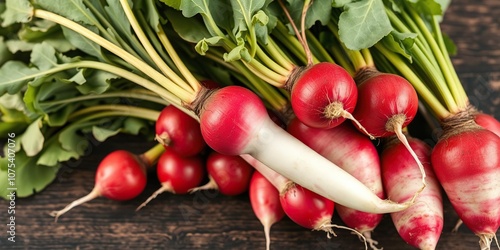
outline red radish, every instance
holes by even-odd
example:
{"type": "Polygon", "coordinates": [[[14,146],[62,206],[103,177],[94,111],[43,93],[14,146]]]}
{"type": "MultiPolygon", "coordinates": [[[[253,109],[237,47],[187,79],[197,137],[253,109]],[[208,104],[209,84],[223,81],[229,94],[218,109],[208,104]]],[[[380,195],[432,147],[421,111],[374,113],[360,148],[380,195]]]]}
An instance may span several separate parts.
{"type": "Polygon", "coordinates": [[[239,86],[228,86],[211,92],[201,94],[196,98],[201,102],[195,103],[193,108],[199,116],[201,121],[201,129],[204,139],[211,148],[223,154],[234,155],[248,154],[272,169],[303,187],[337,203],[362,211],[374,213],[385,213],[403,210],[408,207],[411,203],[398,204],[391,201],[381,199],[362,183],[346,172],[299,141],[277,125],[269,118],[265,106],[258,96],[249,90],[239,86]]]}
{"type": "Polygon", "coordinates": [[[242,194],[248,190],[248,189],[254,168],[238,155],[225,155],[212,151],[209,155],[206,161],[206,167],[208,174],[209,182],[202,186],[191,189],[190,192],[208,189],[217,189],[221,194],[230,196],[242,194]]]}
{"type": "Polygon", "coordinates": [[[266,250],[270,250],[270,232],[271,226],[281,220],[285,215],[280,203],[280,196],[278,190],[261,174],[258,171],[254,171],[251,180],[250,179],[249,192],[250,200],[253,211],[262,224],[264,228],[265,237],[266,241],[266,250]]]}
{"type": "Polygon", "coordinates": [[[109,199],[120,201],[129,200],[139,195],[145,188],[147,180],[146,170],[147,166],[152,165],[156,160],[157,156],[161,154],[164,150],[162,145],[158,144],[142,155],[137,155],[125,150],[117,150],[112,152],[102,159],[97,169],[95,179],[95,185],[91,192],[85,196],[72,202],[63,209],[58,211],[53,211],[49,214],[57,221],[58,217],[75,207],[98,197],[103,196],[109,199]]]}
{"type": "MultiPolygon", "coordinates": [[[[288,132],[319,153],[358,179],[380,198],[385,198],[380,170],[380,165],[379,156],[376,148],[370,139],[357,131],[352,124],[344,123],[332,129],[321,129],[309,127],[297,119],[293,119],[288,126],[288,132]]],[[[375,229],[382,219],[382,214],[367,213],[355,210],[341,205],[337,205],[336,210],[340,217],[348,227],[353,228],[363,234],[374,250],[377,243],[371,237],[371,232],[375,229]]]]}
{"type": "Polygon", "coordinates": [[[160,114],[156,122],[156,140],[177,153],[184,156],[192,156],[198,154],[205,148],[206,143],[205,143],[201,134],[199,122],[171,104],[164,108],[160,114]]]}
{"type": "MultiPolygon", "coordinates": [[[[403,211],[391,213],[392,220],[399,234],[406,243],[416,248],[430,250],[435,249],[443,229],[443,205],[442,200],[441,187],[432,169],[430,162],[430,158],[431,148],[421,140],[409,137],[409,142],[411,147],[419,157],[427,174],[427,186],[415,200],[415,204],[403,211]]],[[[381,153],[381,159],[383,182],[388,197],[397,202],[403,202],[411,198],[416,191],[420,189],[420,173],[416,167],[416,163],[405,147],[395,138],[389,138],[381,153]]]]}
{"type": "Polygon", "coordinates": [[[160,157],[157,164],[157,176],[162,186],[157,190],[143,203],[135,210],[137,211],[148,204],[151,200],[155,198],[160,194],[166,191],[176,194],[186,194],[191,189],[199,185],[203,180],[205,172],[202,158],[198,155],[196,156],[184,157],[171,150],[167,149],[160,157]]]}
{"type": "Polygon", "coordinates": [[[481,249],[490,249],[490,245],[500,225],[500,186],[498,185],[500,177],[500,137],[491,132],[479,126],[473,121],[473,117],[467,109],[442,121],[443,133],[432,151],[431,160],[434,171],[438,179],[445,191],[455,211],[466,226],[480,238],[481,249]]]}
{"type": "Polygon", "coordinates": [[[357,234],[364,239],[364,236],[357,231],[353,229],[339,225],[331,224],[331,220],[334,212],[335,203],[328,199],[302,187],[269,168],[254,158],[249,155],[242,155],[242,157],[270,182],[280,194],[280,203],[286,215],[293,221],[299,225],[306,228],[316,230],[326,231],[329,238],[331,234],[336,235],[331,228],[341,228],[350,230],[357,234]]]}
{"type": "Polygon", "coordinates": [[[402,131],[414,118],[418,109],[418,96],[413,86],[404,78],[399,75],[379,72],[375,67],[367,67],[359,70],[356,74],[355,79],[358,85],[358,103],[353,115],[363,126],[370,134],[376,137],[386,137],[395,134],[407,149],[413,157],[419,168],[422,175],[422,179],[423,187],[415,194],[417,195],[425,186],[425,172],[422,164],[409,145],[407,140],[402,131]]]}
{"type": "Polygon", "coordinates": [[[344,122],[346,118],[353,120],[354,118],[351,114],[354,110],[356,106],[358,96],[358,92],[355,81],[345,69],[336,64],[326,62],[322,62],[308,67],[302,72],[298,76],[290,87],[291,99],[291,104],[295,114],[301,121],[311,127],[328,129],[336,126],[344,122]]]}
{"type": "Polygon", "coordinates": [[[492,116],[488,114],[478,112],[474,114],[474,119],[477,124],[486,129],[491,131],[497,135],[498,136],[500,136],[500,122],[492,116]]]}

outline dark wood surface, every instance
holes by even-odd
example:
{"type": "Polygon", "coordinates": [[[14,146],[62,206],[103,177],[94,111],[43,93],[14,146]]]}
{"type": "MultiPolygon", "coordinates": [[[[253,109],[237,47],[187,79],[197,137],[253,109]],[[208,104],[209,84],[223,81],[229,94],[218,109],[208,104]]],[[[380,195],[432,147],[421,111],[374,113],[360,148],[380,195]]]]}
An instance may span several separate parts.
{"type": "MultiPolygon", "coordinates": [[[[8,243],[6,232],[6,213],[8,205],[5,200],[0,201],[1,224],[0,237],[0,249],[265,249],[264,237],[261,224],[252,213],[247,194],[234,197],[226,197],[214,192],[202,192],[192,195],[182,195],[162,194],[138,213],[133,210],[160,185],[154,175],[150,175],[148,186],[144,193],[136,199],[128,202],[117,202],[100,198],[76,208],[61,217],[57,223],[48,214],[51,210],[60,209],[73,200],[86,194],[92,189],[95,168],[102,157],[113,150],[126,148],[139,154],[153,144],[139,137],[119,136],[98,145],[93,145],[88,155],[80,161],[65,164],[55,182],[41,193],[31,197],[16,200],[16,243],[8,243]]],[[[442,26],[444,30],[457,44],[458,54],[453,60],[461,78],[469,93],[471,101],[482,110],[500,118],[500,0],[469,1],[457,0],[451,3],[442,26]]],[[[328,240],[325,233],[301,228],[287,218],[274,225],[271,232],[272,249],[364,249],[364,245],[355,236],[344,230],[336,230],[338,236],[328,240]]],[[[478,238],[463,225],[457,233],[450,232],[458,218],[447,200],[445,206],[445,225],[437,249],[478,249],[478,238]]],[[[379,246],[387,250],[413,249],[400,239],[388,215],[384,215],[383,222],[374,230],[373,237],[379,241],[379,246]]],[[[342,224],[339,218],[335,215],[332,223],[342,224]]]]}

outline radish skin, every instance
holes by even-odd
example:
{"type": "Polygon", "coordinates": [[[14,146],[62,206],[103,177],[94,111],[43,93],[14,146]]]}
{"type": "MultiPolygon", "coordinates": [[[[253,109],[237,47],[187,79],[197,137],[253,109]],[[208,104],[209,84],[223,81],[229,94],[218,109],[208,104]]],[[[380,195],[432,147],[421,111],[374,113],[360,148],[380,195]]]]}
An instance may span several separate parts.
{"type": "Polygon", "coordinates": [[[453,117],[451,123],[460,124],[460,128],[454,128],[447,125],[443,135],[436,144],[431,155],[432,165],[438,179],[445,191],[455,211],[466,226],[480,238],[480,249],[490,249],[491,241],[496,238],[495,234],[500,225],[500,182],[497,182],[500,178],[500,138],[492,132],[477,125],[470,116],[461,122],[457,122],[453,117]]]}
{"type": "Polygon", "coordinates": [[[126,150],[116,150],[107,155],[100,162],[95,175],[95,183],[94,187],[90,193],[83,197],[74,201],[61,210],[57,211],[53,211],[49,214],[54,217],[56,222],[60,216],[75,207],[101,196],[114,200],[121,201],[129,200],[139,195],[144,189],[146,185],[146,165],[149,165],[153,161],[148,161],[126,150]]]}
{"type": "Polygon", "coordinates": [[[262,174],[257,171],[254,171],[250,180],[249,191],[250,202],[254,213],[263,225],[266,242],[266,250],[269,250],[271,242],[270,237],[270,230],[273,225],[285,217],[285,213],[280,203],[280,196],[278,191],[262,174]]]}
{"type": "MultiPolygon", "coordinates": [[[[294,119],[289,123],[287,131],[292,135],[340,167],[359,180],[380,198],[385,198],[380,170],[380,164],[378,152],[371,140],[355,129],[352,124],[344,123],[332,129],[321,129],[309,127],[297,119],[294,119]]],[[[337,205],[336,210],[342,220],[348,227],[353,228],[363,234],[370,245],[372,249],[376,249],[377,242],[371,238],[371,233],[382,220],[382,214],[367,213],[352,209],[341,205],[337,205]]]]}
{"type": "Polygon", "coordinates": [[[488,114],[478,112],[474,114],[474,119],[477,124],[486,129],[491,131],[497,135],[498,136],[500,136],[500,122],[492,116],[488,114]]]}
{"type": "Polygon", "coordinates": [[[209,178],[209,182],[201,186],[189,190],[189,192],[193,192],[201,190],[212,189],[217,189],[222,195],[232,196],[241,194],[247,191],[249,186],[250,180],[252,178],[252,174],[254,170],[252,166],[239,156],[235,155],[226,155],[213,151],[209,155],[206,161],[206,166],[209,178]]]}
{"type": "MultiPolygon", "coordinates": [[[[403,211],[391,213],[391,218],[399,234],[405,242],[414,247],[419,249],[430,250],[436,249],[437,244],[443,229],[443,204],[442,200],[441,187],[432,169],[430,162],[430,158],[431,148],[422,141],[415,138],[409,138],[410,145],[415,152],[419,156],[427,174],[427,186],[415,200],[415,204],[403,211]]],[[[395,138],[389,138],[381,154],[381,160],[383,181],[387,196],[396,201],[401,202],[411,199],[413,195],[420,187],[420,173],[416,167],[416,163],[405,147],[395,138]]]]}
{"type": "Polygon", "coordinates": [[[386,213],[400,211],[408,207],[412,202],[400,204],[379,198],[368,188],[355,178],[289,134],[270,119],[261,100],[251,91],[239,86],[228,86],[210,93],[207,97],[199,97],[202,101],[202,105],[193,108],[200,117],[202,135],[209,146],[220,153],[236,155],[248,154],[287,178],[300,185],[339,204],[361,211],[375,213],[386,213]]]}
{"type": "Polygon", "coordinates": [[[167,150],[159,157],[157,165],[157,173],[158,179],[162,186],[154,192],[146,201],[136,208],[137,212],[160,194],[164,192],[168,192],[176,194],[187,194],[189,190],[199,185],[203,180],[205,173],[202,157],[198,155],[194,156],[184,157],[171,150],[167,150]]]}

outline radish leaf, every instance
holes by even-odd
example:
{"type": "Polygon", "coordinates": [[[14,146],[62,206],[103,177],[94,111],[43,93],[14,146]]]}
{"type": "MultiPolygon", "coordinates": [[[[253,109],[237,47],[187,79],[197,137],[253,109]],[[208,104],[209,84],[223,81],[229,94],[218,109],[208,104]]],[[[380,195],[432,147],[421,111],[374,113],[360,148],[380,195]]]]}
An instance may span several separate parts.
{"type": "Polygon", "coordinates": [[[344,10],[340,16],[339,21],[339,34],[340,38],[347,48],[354,50],[358,50],[371,47],[382,38],[391,32],[392,28],[390,21],[385,12],[384,3],[380,0],[362,0],[344,5],[344,10]]]}
{"type": "Polygon", "coordinates": [[[6,10],[2,13],[1,18],[3,19],[2,26],[5,27],[15,23],[23,23],[31,21],[32,17],[33,10],[33,6],[31,4],[28,0],[6,0],[6,10]]]}

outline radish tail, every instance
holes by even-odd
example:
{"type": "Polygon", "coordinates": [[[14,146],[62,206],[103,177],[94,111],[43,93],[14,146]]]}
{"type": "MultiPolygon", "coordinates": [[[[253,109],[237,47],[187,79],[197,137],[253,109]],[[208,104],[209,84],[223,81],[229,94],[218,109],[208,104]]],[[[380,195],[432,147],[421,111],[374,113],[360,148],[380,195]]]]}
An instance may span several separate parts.
{"type": "Polygon", "coordinates": [[[452,230],[453,234],[454,233],[458,232],[459,227],[463,224],[463,221],[460,219],[459,218],[455,225],[453,229],[452,230]]]}
{"type": "Polygon", "coordinates": [[[362,130],[362,132],[369,136],[369,137],[371,140],[375,140],[375,137],[368,132],[359,122],[357,119],[355,119],[353,115],[347,111],[343,109],[340,112],[342,113],[339,115],[345,118],[350,120],[356,124],[358,128],[362,130]]]}
{"type": "Polygon", "coordinates": [[[62,210],[50,212],[50,216],[56,217],[55,218],[55,222],[57,222],[59,216],[63,215],[64,214],[73,208],[84,203],[92,200],[100,196],[100,192],[98,188],[94,187],[91,192],[84,196],[74,201],[69,204],[64,208],[62,210]]]}
{"type": "Polygon", "coordinates": [[[402,130],[402,126],[404,122],[405,116],[398,116],[398,117],[390,118],[394,120],[394,123],[392,123],[392,127],[396,135],[401,142],[407,149],[416,162],[422,175],[422,188],[418,190],[412,198],[410,203],[413,203],[418,195],[423,191],[427,184],[426,183],[426,174],[423,166],[420,160],[414,151],[411,147],[405,135],[402,130]],[[398,118],[400,117],[404,119],[402,119],[398,118]]]}
{"type": "Polygon", "coordinates": [[[266,243],[266,250],[270,250],[270,242],[271,244],[270,235],[271,223],[269,219],[264,222],[266,223],[263,223],[264,230],[266,243]]]}
{"type": "Polygon", "coordinates": [[[193,188],[188,190],[189,193],[192,193],[203,190],[218,189],[218,185],[217,184],[213,178],[214,177],[209,176],[209,182],[201,186],[193,188]]]}
{"type": "MultiPolygon", "coordinates": [[[[479,241],[480,249],[483,250],[490,250],[490,246],[493,238],[494,236],[496,241],[496,237],[495,235],[487,234],[479,234],[476,236],[478,236],[480,240],[479,241]]],[[[497,243],[498,245],[498,242],[497,243]]]]}
{"type": "Polygon", "coordinates": [[[374,250],[381,250],[384,248],[379,248],[377,247],[378,243],[378,241],[374,240],[371,236],[371,231],[366,231],[361,234],[363,235],[365,240],[367,241],[370,246],[371,249],[374,250]]]}
{"type": "Polygon", "coordinates": [[[316,230],[322,230],[327,232],[328,234],[327,233],[328,238],[331,238],[330,234],[334,235],[335,237],[337,236],[333,230],[332,228],[336,228],[348,230],[355,234],[359,236],[359,238],[363,241],[365,246],[365,250],[369,249],[368,248],[367,240],[365,236],[363,234],[356,230],[345,226],[327,223],[326,223],[322,225],[316,230]]]}
{"type": "Polygon", "coordinates": [[[161,187],[157,190],[144,202],[138,207],[137,207],[135,211],[137,212],[138,211],[143,207],[145,207],[150,201],[154,199],[160,194],[166,191],[168,191],[173,190],[169,184],[162,184],[162,187],[161,187]]]}

